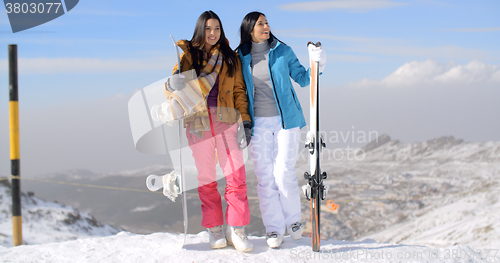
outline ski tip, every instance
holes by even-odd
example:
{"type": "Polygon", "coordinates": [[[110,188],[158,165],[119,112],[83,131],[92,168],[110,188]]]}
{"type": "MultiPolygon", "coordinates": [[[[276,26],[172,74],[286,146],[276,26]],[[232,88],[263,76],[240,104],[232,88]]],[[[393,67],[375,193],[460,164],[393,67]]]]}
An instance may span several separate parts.
{"type": "Polygon", "coordinates": [[[307,45],[308,46],[312,44],[313,45],[317,47],[321,47],[321,42],[317,41],[319,42],[315,43],[311,41],[309,41],[307,45]]]}

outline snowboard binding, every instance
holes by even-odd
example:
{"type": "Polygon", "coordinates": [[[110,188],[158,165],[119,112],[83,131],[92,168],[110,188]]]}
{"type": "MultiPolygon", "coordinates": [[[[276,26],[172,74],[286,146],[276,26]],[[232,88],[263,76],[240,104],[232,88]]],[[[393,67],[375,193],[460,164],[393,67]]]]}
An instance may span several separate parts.
{"type": "Polygon", "coordinates": [[[162,176],[153,175],[149,175],[146,180],[146,184],[148,189],[153,192],[163,188],[163,194],[173,202],[175,202],[176,197],[182,193],[181,187],[181,177],[174,171],[162,176]]]}

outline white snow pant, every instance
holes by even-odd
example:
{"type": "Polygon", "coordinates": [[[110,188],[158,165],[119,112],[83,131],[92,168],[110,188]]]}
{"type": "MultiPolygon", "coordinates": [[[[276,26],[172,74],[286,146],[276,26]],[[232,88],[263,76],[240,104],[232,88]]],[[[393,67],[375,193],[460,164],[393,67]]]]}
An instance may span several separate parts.
{"type": "Polygon", "coordinates": [[[250,147],[250,152],[253,159],[256,174],[258,181],[257,191],[260,203],[260,208],[263,222],[267,233],[275,231],[281,234],[285,234],[286,227],[301,220],[301,214],[300,193],[295,171],[295,166],[297,157],[300,138],[300,128],[286,129],[282,129],[280,116],[274,117],[256,117],[250,147]]]}

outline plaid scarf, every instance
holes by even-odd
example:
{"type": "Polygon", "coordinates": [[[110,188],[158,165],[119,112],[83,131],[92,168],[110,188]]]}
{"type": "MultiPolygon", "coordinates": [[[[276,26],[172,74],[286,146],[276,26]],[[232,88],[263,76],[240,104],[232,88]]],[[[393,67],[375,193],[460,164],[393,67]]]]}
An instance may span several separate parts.
{"type": "Polygon", "coordinates": [[[215,83],[222,66],[222,55],[219,51],[219,46],[215,46],[211,51],[211,56],[208,61],[204,60],[203,63],[203,69],[201,72],[199,77],[188,81],[186,87],[181,90],[173,92],[168,99],[170,100],[171,110],[174,120],[183,119],[187,122],[191,122],[190,128],[190,132],[201,138],[203,136],[203,132],[210,130],[210,125],[208,117],[208,112],[206,102],[208,96],[215,83]]]}

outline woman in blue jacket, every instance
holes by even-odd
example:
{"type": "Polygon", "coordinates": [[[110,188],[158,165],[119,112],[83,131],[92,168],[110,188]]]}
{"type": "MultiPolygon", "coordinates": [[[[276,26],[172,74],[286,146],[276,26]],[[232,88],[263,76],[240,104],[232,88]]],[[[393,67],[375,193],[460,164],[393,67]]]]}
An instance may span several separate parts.
{"type": "MultiPolygon", "coordinates": [[[[292,84],[290,77],[302,87],[309,85],[310,81],[310,72],[303,67],[290,47],[277,39],[271,32],[265,15],[259,12],[251,12],[245,16],[240,28],[241,41],[237,49],[242,63],[242,70],[248,94],[248,111],[252,121],[253,133],[250,145],[250,152],[253,159],[258,183],[257,189],[263,221],[266,229],[268,245],[272,248],[280,247],[286,230],[293,239],[300,239],[302,235],[300,193],[295,171],[295,167],[300,139],[300,129],[306,125],[302,109],[292,84]]],[[[317,48],[311,52],[312,59],[320,62],[320,72],[325,65],[326,57],[323,50],[317,48]]]]}

